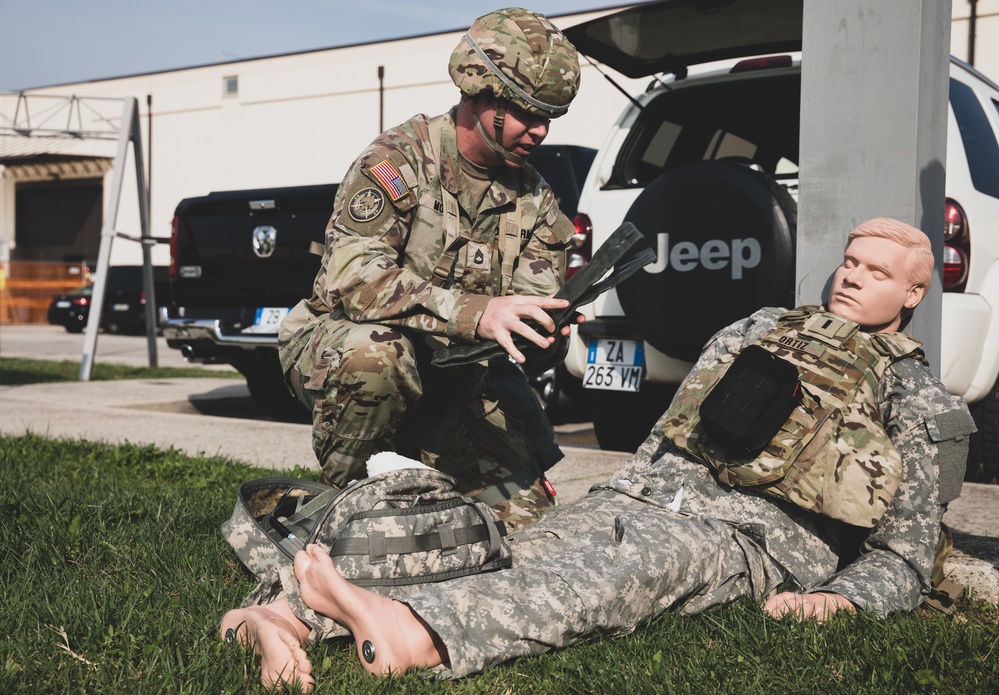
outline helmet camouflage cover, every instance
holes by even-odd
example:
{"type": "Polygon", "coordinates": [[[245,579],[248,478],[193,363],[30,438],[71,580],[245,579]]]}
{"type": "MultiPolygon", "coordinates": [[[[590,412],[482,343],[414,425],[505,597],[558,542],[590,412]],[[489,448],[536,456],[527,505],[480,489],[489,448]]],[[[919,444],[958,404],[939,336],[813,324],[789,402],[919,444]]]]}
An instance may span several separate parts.
{"type": "Polygon", "coordinates": [[[510,101],[534,115],[551,118],[565,114],[579,87],[580,71],[576,48],[544,15],[518,8],[509,8],[489,13],[475,20],[452,54],[449,64],[449,72],[454,83],[465,94],[472,96],[484,91],[490,91],[496,96],[510,101]]]}

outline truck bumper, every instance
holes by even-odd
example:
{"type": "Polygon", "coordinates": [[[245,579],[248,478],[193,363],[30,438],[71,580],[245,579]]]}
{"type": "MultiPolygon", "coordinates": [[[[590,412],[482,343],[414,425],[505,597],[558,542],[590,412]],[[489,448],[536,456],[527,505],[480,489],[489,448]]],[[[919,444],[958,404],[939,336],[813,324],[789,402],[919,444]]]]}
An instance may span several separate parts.
{"type": "Polygon", "coordinates": [[[168,318],[161,325],[161,329],[169,347],[180,350],[187,362],[231,362],[233,355],[239,355],[245,351],[263,348],[277,349],[278,345],[277,335],[273,333],[226,332],[221,320],[209,319],[168,318]]]}

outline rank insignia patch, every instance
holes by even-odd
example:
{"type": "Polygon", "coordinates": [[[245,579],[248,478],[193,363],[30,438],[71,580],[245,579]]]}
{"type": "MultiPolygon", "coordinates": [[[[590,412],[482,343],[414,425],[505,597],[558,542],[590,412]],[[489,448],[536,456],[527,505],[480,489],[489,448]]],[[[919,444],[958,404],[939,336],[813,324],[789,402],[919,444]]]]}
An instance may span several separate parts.
{"type": "Polygon", "coordinates": [[[349,216],[357,222],[366,222],[371,220],[378,216],[384,207],[385,201],[383,193],[378,189],[374,187],[367,187],[354,194],[348,205],[349,216]]]}
{"type": "Polygon", "coordinates": [[[397,201],[408,193],[409,189],[397,168],[388,160],[384,160],[369,169],[369,172],[379,181],[386,191],[393,202],[397,201]]]}
{"type": "Polygon", "coordinates": [[[467,269],[483,270],[487,270],[491,268],[491,250],[489,245],[477,242],[469,242],[467,246],[465,264],[467,269]]]}

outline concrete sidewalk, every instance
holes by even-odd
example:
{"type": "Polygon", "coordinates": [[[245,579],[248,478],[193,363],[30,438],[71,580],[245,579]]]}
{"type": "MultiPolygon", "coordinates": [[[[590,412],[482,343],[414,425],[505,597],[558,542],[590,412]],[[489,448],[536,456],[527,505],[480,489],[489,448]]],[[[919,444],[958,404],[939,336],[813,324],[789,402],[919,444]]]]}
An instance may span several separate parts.
{"type": "MultiPolygon", "coordinates": [[[[217,378],[45,383],[20,386],[0,386],[0,433],[18,435],[28,432],[56,438],[77,438],[114,443],[152,444],[164,448],[173,447],[191,455],[220,455],[261,467],[288,469],[296,465],[318,470],[311,447],[309,425],[218,415],[223,412],[236,413],[249,398],[244,381],[217,378]]],[[[999,605],[999,486],[966,484],[961,497],[952,504],[944,520],[954,532],[956,551],[947,568],[954,580],[971,588],[975,596],[999,605]]],[[[581,497],[593,483],[605,479],[628,458],[628,454],[566,444],[579,424],[556,427],[566,457],[549,472],[562,504],[581,497]]]]}
{"type": "MultiPolygon", "coordinates": [[[[0,432],[13,435],[28,432],[58,438],[77,438],[114,443],[152,444],[162,448],[172,447],[191,455],[221,455],[259,467],[290,469],[296,465],[319,471],[311,445],[310,425],[205,414],[240,410],[240,401],[250,401],[243,381],[221,378],[198,379],[126,380],[91,382],[67,382],[0,387],[0,432]]],[[[566,456],[549,474],[563,502],[582,497],[593,482],[604,479],[629,457],[627,453],[564,445],[566,456]]],[[[557,428],[571,435],[573,425],[557,428]]]]}

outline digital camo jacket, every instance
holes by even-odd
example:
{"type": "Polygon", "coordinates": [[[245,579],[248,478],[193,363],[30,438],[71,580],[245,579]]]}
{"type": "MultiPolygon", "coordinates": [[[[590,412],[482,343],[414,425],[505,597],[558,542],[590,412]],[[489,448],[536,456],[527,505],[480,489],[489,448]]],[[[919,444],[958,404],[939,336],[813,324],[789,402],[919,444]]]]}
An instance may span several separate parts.
{"type": "MultiPolygon", "coordinates": [[[[888,435],[903,459],[902,481],[889,509],[873,529],[861,529],[802,510],[789,503],[768,499],[747,489],[726,489],[705,473],[706,468],[664,441],[665,452],[656,459],[647,459],[648,443],[636,455],[621,477],[635,481],[630,487],[613,480],[610,485],[628,495],[649,486],[655,491],[650,497],[672,500],[680,486],[684,487],[682,510],[737,523],[795,578],[803,589],[828,591],[841,594],[863,609],[881,613],[914,608],[929,589],[941,518],[946,504],[960,492],[968,436],[975,429],[964,400],[950,395],[925,364],[912,357],[895,362],[887,371],[877,394],[879,410],[888,435]]],[[[782,310],[765,309],[721,331],[707,346],[693,371],[716,360],[720,353],[735,352],[759,339],[773,327],[782,310]]],[[[660,437],[660,422],[652,437],[660,437]]]]}
{"type": "MultiPolygon", "coordinates": [[[[780,590],[833,592],[878,615],[915,608],[929,590],[944,503],[960,490],[967,436],[974,427],[964,402],[950,395],[919,360],[907,358],[894,363],[884,377],[876,398],[886,429],[903,461],[902,481],[888,510],[873,529],[859,528],[744,488],[724,488],[706,464],[698,462],[662,435],[662,419],[634,456],[604,483],[594,486],[584,499],[545,514],[539,522],[512,534],[513,568],[429,586],[404,600],[430,627],[447,647],[450,663],[443,676],[462,677],[509,659],[562,647],[596,636],[622,636],[669,608],[695,613],[747,596],[760,601],[780,590]]],[[[782,310],[768,309],[723,330],[710,343],[694,371],[757,340],[773,327],[782,310]]]]}

